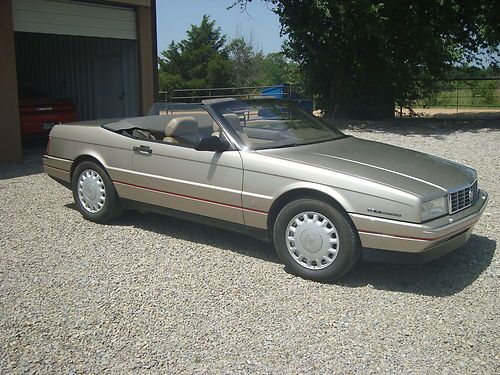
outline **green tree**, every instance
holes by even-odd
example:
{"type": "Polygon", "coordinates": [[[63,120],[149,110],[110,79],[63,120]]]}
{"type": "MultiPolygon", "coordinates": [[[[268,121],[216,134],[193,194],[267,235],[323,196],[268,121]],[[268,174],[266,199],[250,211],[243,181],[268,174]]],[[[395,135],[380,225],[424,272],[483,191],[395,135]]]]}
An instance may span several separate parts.
{"type": "Polygon", "coordinates": [[[159,62],[159,81],[161,90],[170,90],[182,88],[205,88],[227,86],[231,81],[231,66],[225,46],[226,36],[221,34],[221,29],[215,26],[215,21],[211,21],[208,15],[204,15],[200,25],[192,25],[191,29],[187,31],[187,37],[179,43],[172,42],[166,50],[162,52],[159,62]]]}
{"type": "MultiPolygon", "coordinates": [[[[287,56],[298,62],[309,88],[317,97],[319,104],[325,111],[327,117],[347,117],[370,118],[392,117],[394,113],[394,104],[407,105],[425,92],[426,81],[414,81],[421,78],[441,77],[459,63],[473,61],[479,51],[497,51],[500,42],[498,1],[494,0],[461,1],[455,0],[423,0],[417,1],[377,0],[266,0],[274,5],[274,10],[279,16],[283,34],[289,36],[284,48],[287,56]]],[[[236,0],[243,7],[252,0],[236,0]]]]}
{"type": "Polygon", "coordinates": [[[242,37],[237,37],[231,41],[227,47],[227,50],[232,67],[232,82],[234,86],[251,86],[260,84],[262,77],[262,63],[264,56],[261,51],[256,51],[251,41],[247,41],[242,37]]]}
{"type": "Polygon", "coordinates": [[[262,84],[269,85],[287,83],[291,83],[298,87],[303,87],[304,83],[303,78],[299,69],[298,64],[287,58],[284,53],[280,52],[270,53],[266,55],[262,63],[262,84]]]}

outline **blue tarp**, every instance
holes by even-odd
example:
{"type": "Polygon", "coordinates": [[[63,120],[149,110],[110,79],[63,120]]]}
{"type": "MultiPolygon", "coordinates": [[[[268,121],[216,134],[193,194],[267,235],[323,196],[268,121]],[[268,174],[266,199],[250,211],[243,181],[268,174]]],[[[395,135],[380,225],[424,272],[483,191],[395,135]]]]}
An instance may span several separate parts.
{"type": "MultiPolygon", "coordinates": [[[[266,88],[261,90],[261,96],[270,96],[279,99],[285,99],[289,97],[289,84],[284,84],[282,85],[277,85],[273,87],[266,88]]],[[[313,111],[313,103],[312,99],[304,98],[302,94],[292,92],[291,99],[302,109],[307,112],[312,113],[313,111]]]]}

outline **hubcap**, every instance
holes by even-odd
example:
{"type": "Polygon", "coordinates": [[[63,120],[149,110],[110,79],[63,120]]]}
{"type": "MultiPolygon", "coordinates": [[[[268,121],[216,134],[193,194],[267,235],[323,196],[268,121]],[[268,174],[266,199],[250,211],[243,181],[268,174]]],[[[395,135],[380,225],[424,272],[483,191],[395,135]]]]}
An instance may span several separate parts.
{"type": "Polygon", "coordinates": [[[104,182],[99,174],[95,171],[90,169],[82,172],[79,177],[78,182],[78,195],[80,202],[85,209],[86,210],[91,213],[96,213],[100,211],[105,204],[106,194],[104,182]]]}
{"type": "Polygon", "coordinates": [[[285,235],[285,239],[288,250],[294,260],[302,266],[309,269],[321,269],[330,265],[337,257],[339,246],[339,240],[337,230],[331,221],[325,216],[316,212],[303,212],[295,216],[289,223],[285,235]]]}

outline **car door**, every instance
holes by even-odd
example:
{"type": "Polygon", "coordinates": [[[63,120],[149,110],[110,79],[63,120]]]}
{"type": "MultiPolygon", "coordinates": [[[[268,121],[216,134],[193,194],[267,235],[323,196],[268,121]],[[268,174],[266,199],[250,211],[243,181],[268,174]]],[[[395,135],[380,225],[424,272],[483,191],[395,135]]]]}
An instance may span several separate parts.
{"type": "Polygon", "coordinates": [[[231,150],[222,152],[198,151],[191,147],[166,143],[136,140],[133,148],[132,171],[128,183],[119,183],[121,195],[127,198],[150,204],[241,224],[244,222],[241,204],[241,196],[243,175],[242,162],[239,151],[231,150]]]}

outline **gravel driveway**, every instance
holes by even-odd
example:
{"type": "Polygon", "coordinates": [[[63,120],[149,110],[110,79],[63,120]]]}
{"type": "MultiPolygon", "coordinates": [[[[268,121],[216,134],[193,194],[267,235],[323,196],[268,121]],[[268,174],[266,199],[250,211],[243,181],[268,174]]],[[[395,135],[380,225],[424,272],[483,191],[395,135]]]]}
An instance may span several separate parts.
{"type": "Polygon", "coordinates": [[[108,372],[277,374],[386,373],[436,374],[499,373],[499,256],[496,250],[500,236],[498,183],[500,179],[500,131],[494,125],[462,126],[443,125],[439,128],[408,121],[405,125],[355,124],[345,132],[364,138],[395,144],[449,158],[477,168],[480,178],[480,187],[490,191],[490,204],[467,246],[426,266],[408,266],[362,263],[336,284],[322,284],[300,279],[284,272],[270,246],[241,235],[152,214],[130,213],[109,225],[99,225],[83,220],[73,204],[71,193],[44,175],[38,162],[0,167],[0,373],[104,373],[108,372]]]}

